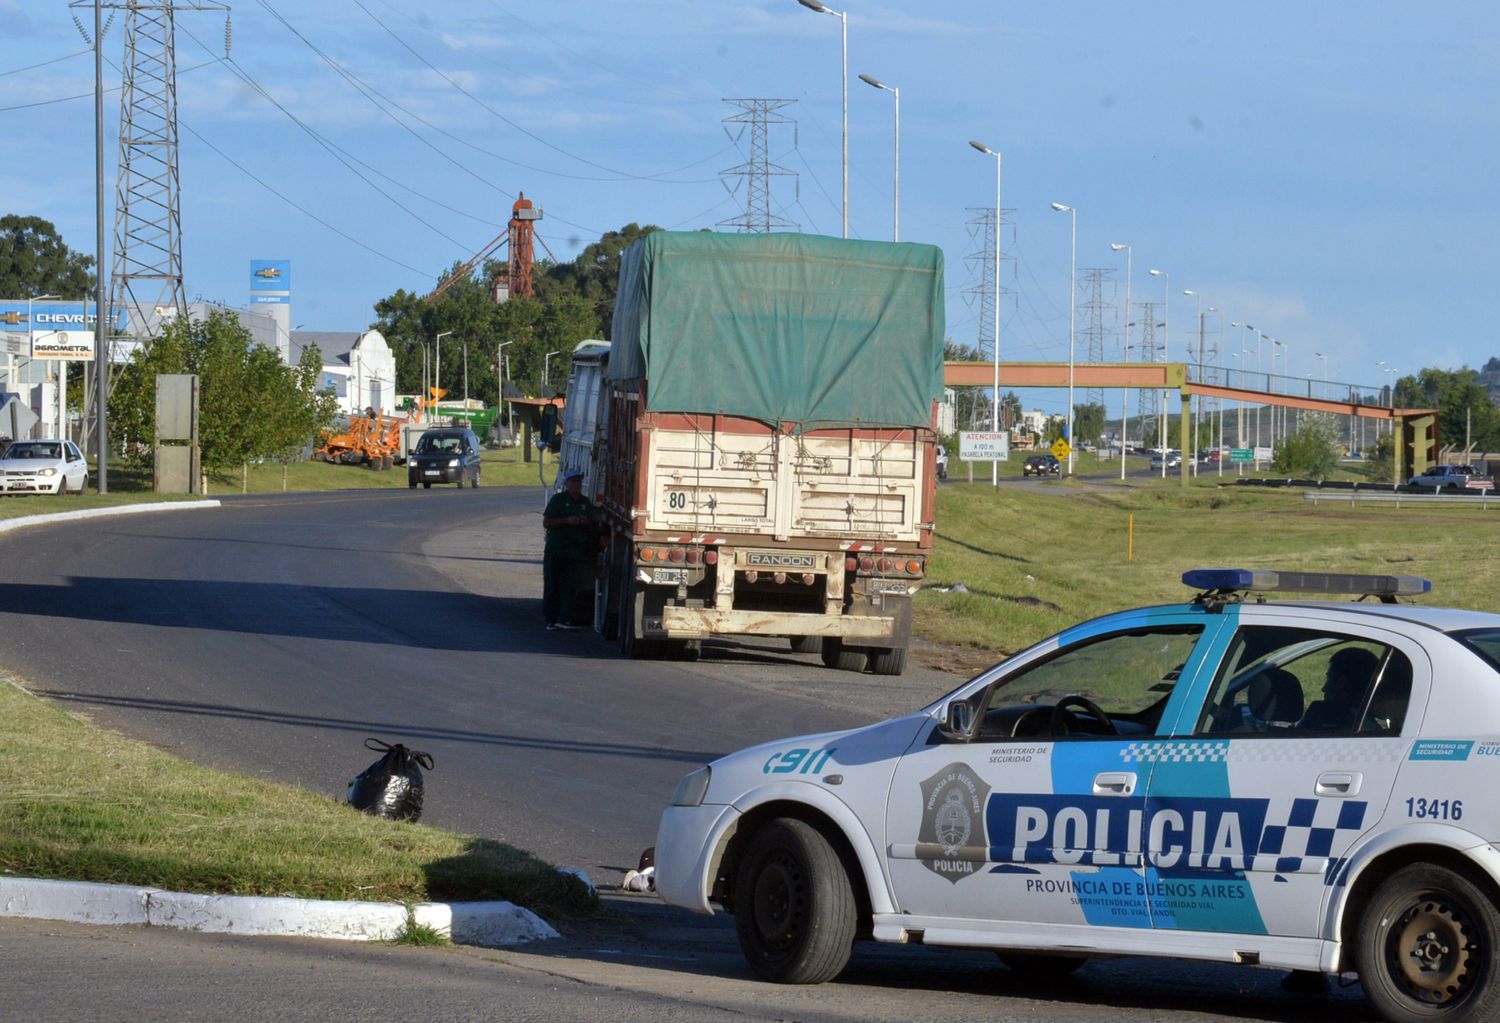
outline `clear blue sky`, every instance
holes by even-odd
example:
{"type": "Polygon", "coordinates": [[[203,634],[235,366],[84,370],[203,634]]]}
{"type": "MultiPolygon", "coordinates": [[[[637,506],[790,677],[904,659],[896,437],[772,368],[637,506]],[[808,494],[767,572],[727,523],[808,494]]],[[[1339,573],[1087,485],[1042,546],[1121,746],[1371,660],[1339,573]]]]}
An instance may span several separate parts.
{"type": "MultiPolygon", "coordinates": [[[[1295,373],[1316,372],[1312,351],[1328,353],[1330,378],[1376,384],[1378,359],[1399,367],[1478,365],[1500,350],[1490,331],[1499,217],[1493,195],[1500,155],[1500,10],[1489,4],[1036,4],[849,0],[851,234],[888,239],[891,228],[891,99],[854,79],[862,71],[902,88],[902,238],[939,244],[948,258],[948,333],[966,343],[978,341],[975,317],[965,302],[968,208],[994,204],[994,162],[967,147],[973,137],[1005,153],[1004,206],[1013,209],[1001,345],[1004,358],[1067,358],[1068,218],[1048,208],[1056,200],[1079,209],[1078,265],[1116,267],[1123,302],[1124,261],[1107,243],[1135,246],[1134,300],[1162,297],[1153,266],[1171,272],[1171,351],[1179,358],[1197,325],[1191,287],[1209,304],[1288,342],[1295,373]]],[[[521,189],[547,211],[540,232],[556,256],[569,258],[601,232],[631,222],[698,229],[736,213],[717,172],[741,161],[722,126],[723,97],[790,97],[798,128],[773,133],[772,154],[800,178],[776,183],[777,206],[806,230],[839,233],[839,22],[787,0],[594,0],[576,5],[460,0],[441,5],[404,0],[238,0],[233,17],[233,60],[349,160],[411,212],[378,193],[222,64],[194,67],[223,52],[222,15],[179,14],[182,208],[188,293],[242,305],[250,257],[293,259],[293,322],[311,329],[357,329],[372,320],[371,303],[399,287],[425,292],[439,272],[492,239],[521,189]],[[194,136],[193,130],[299,205],[384,255],[354,244],[264,189],[194,136]],[[334,62],[385,95],[372,103],[272,15],[273,8],[334,62]]],[[[53,219],[73,247],[93,250],[91,103],[87,98],[0,111],[9,158],[0,167],[0,207],[53,219]]],[[[0,0],[1,72],[84,49],[63,1],[0,0]]],[[[92,61],[79,56],[0,78],[0,109],[91,91],[92,61]]],[[[107,128],[112,169],[118,94],[110,94],[107,128]]],[[[116,23],[106,53],[118,64],[122,37],[116,23]]]]}

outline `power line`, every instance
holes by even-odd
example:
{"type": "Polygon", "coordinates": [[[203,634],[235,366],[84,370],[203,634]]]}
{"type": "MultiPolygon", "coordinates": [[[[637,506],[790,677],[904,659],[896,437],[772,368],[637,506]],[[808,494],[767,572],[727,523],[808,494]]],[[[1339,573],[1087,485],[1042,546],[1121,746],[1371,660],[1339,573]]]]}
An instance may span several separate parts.
{"type": "MultiPolygon", "coordinates": [[[[94,97],[94,91],[33,102],[0,107],[0,112],[5,112],[39,107],[94,97]]],[[[178,74],[185,74],[198,69],[219,63],[220,59],[207,61],[178,70],[178,74]]],[[[120,92],[121,86],[112,86],[105,89],[105,93],[115,93],[120,92]]],[[[118,71],[117,67],[111,62],[111,67],[118,71]]]]}
{"type": "Polygon", "coordinates": [[[91,53],[92,49],[85,49],[37,63],[5,71],[0,71],[0,78],[36,69],[91,53]]]}
{"type": "MultiPolygon", "coordinates": [[[[362,11],[403,48],[430,70],[457,91],[494,117],[542,145],[562,155],[596,169],[610,173],[624,179],[647,181],[665,181],[665,174],[641,175],[619,170],[571,152],[551,142],[514,121],[472,93],[427,59],[387,25],[360,0],[352,0],[362,11]]],[[[674,180],[665,183],[703,183],[714,179],[674,180]]],[[[272,11],[267,0],[256,0],[267,9],[272,11]]]]}

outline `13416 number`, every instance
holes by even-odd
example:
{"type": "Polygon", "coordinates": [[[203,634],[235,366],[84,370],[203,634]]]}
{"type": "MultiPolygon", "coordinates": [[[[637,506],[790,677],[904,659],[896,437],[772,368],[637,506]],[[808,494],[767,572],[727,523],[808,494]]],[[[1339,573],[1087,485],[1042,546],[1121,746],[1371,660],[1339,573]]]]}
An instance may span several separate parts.
{"type": "Polygon", "coordinates": [[[1423,819],[1460,820],[1463,815],[1463,800],[1431,799],[1415,797],[1405,800],[1408,817],[1423,819]]]}

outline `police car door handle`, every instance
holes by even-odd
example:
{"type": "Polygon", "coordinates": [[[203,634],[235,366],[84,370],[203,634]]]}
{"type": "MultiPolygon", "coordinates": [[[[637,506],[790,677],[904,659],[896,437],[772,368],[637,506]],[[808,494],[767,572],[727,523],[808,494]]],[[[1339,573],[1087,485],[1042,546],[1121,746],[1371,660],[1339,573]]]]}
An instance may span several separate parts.
{"type": "Polygon", "coordinates": [[[1359,794],[1362,781],[1362,774],[1358,772],[1325,772],[1318,777],[1315,787],[1315,794],[1319,796],[1336,797],[1350,797],[1359,794]]]}
{"type": "Polygon", "coordinates": [[[1103,772],[1096,775],[1093,782],[1093,794],[1098,795],[1130,796],[1134,793],[1137,781],[1137,775],[1132,772],[1103,772]]]}

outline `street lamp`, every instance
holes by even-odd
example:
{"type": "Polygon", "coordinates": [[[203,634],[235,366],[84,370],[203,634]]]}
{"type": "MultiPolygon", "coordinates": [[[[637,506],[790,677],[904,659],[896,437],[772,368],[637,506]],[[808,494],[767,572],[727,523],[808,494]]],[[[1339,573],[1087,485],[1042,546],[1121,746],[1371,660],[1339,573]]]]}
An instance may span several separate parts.
{"type": "MultiPolygon", "coordinates": [[[[504,348],[514,343],[514,340],[497,344],[497,411],[506,408],[503,390],[506,375],[503,353],[504,348]]],[[[510,415],[505,415],[505,422],[508,439],[510,429],[512,425],[510,415]]]]}
{"type": "MultiPolygon", "coordinates": [[[[996,183],[994,249],[994,280],[993,350],[994,376],[992,398],[992,432],[1000,432],[999,408],[1000,402],[999,388],[1000,358],[999,344],[1002,306],[1001,300],[1000,277],[1001,257],[1000,246],[1002,211],[1001,202],[1001,180],[1003,160],[1002,154],[989,148],[978,141],[970,140],[970,147],[982,153],[996,158],[996,183]]],[[[992,461],[992,484],[998,487],[998,461],[992,461]]]]}
{"type": "Polygon", "coordinates": [[[892,93],[894,100],[894,190],[893,222],[893,240],[899,241],[900,213],[900,89],[890,86],[868,75],[862,74],[858,76],[861,80],[875,88],[892,93]]]}
{"type": "MultiPolygon", "coordinates": [[[[1273,348],[1272,358],[1273,362],[1273,376],[1276,375],[1275,370],[1276,359],[1278,355],[1276,348],[1286,349],[1285,354],[1282,354],[1281,375],[1290,375],[1289,366],[1290,355],[1288,346],[1280,340],[1272,338],[1273,348]]],[[[1280,433],[1283,441],[1287,434],[1287,409],[1283,407],[1280,413],[1281,426],[1280,433]]],[[[1273,446],[1274,448],[1276,434],[1274,424],[1277,412],[1273,411],[1273,446]]]]}
{"type": "MultiPolygon", "coordinates": [[[[1169,325],[1170,281],[1169,272],[1157,269],[1150,269],[1149,275],[1163,277],[1164,289],[1164,297],[1162,359],[1163,365],[1169,361],[1169,349],[1170,329],[1169,325]]],[[[1166,475],[1167,452],[1169,447],[1166,441],[1167,423],[1166,407],[1169,400],[1169,392],[1164,389],[1161,402],[1159,436],[1159,442],[1162,452],[1161,478],[1165,479],[1166,475]]]]}
{"type": "Polygon", "coordinates": [[[1074,435],[1074,391],[1076,292],[1076,209],[1069,205],[1053,202],[1050,207],[1055,211],[1069,213],[1071,222],[1070,290],[1069,305],[1069,367],[1068,386],[1067,435],[1069,447],[1068,460],[1068,472],[1071,477],[1074,473],[1074,467],[1076,439],[1074,435]]]}
{"type": "Polygon", "coordinates": [[[848,171],[848,107],[847,12],[838,12],[828,7],[819,0],[797,0],[801,5],[815,12],[827,14],[840,18],[841,24],[842,52],[842,151],[843,201],[843,237],[848,238],[848,227],[849,213],[848,204],[849,194],[848,171]]]}
{"type": "Polygon", "coordinates": [[[1314,352],[1315,357],[1320,361],[1320,374],[1321,378],[1320,397],[1327,398],[1327,375],[1326,356],[1320,352],[1314,352]]]}
{"type": "MultiPolygon", "coordinates": [[[[1110,247],[1113,252],[1125,251],[1127,256],[1127,269],[1123,355],[1128,363],[1128,354],[1130,350],[1129,335],[1131,308],[1131,284],[1133,251],[1129,243],[1111,243],[1110,247]]],[[[1121,441],[1121,480],[1125,480],[1128,424],[1129,389],[1128,384],[1124,389],[1124,400],[1122,404],[1121,441]]]]}
{"type": "MultiPolygon", "coordinates": [[[[437,392],[441,390],[440,379],[441,355],[441,339],[452,334],[456,331],[445,331],[437,334],[434,343],[434,368],[433,391],[437,392]]],[[[432,400],[436,403],[439,399],[435,392],[432,400]]]]}
{"type": "MultiPolygon", "coordinates": [[[[1195,298],[1197,302],[1197,316],[1199,328],[1197,351],[1198,382],[1202,382],[1203,368],[1202,362],[1204,341],[1204,315],[1201,292],[1191,289],[1185,289],[1182,294],[1195,298]]],[[[1192,415],[1191,432],[1191,441],[1193,449],[1192,474],[1196,477],[1198,473],[1198,461],[1196,456],[1198,447],[1198,416],[1201,411],[1202,399],[1197,402],[1198,410],[1192,415]]]]}
{"type": "Polygon", "coordinates": [[[553,355],[560,354],[561,349],[544,354],[544,391],[550,386],[550,359],[553,355]]]}

